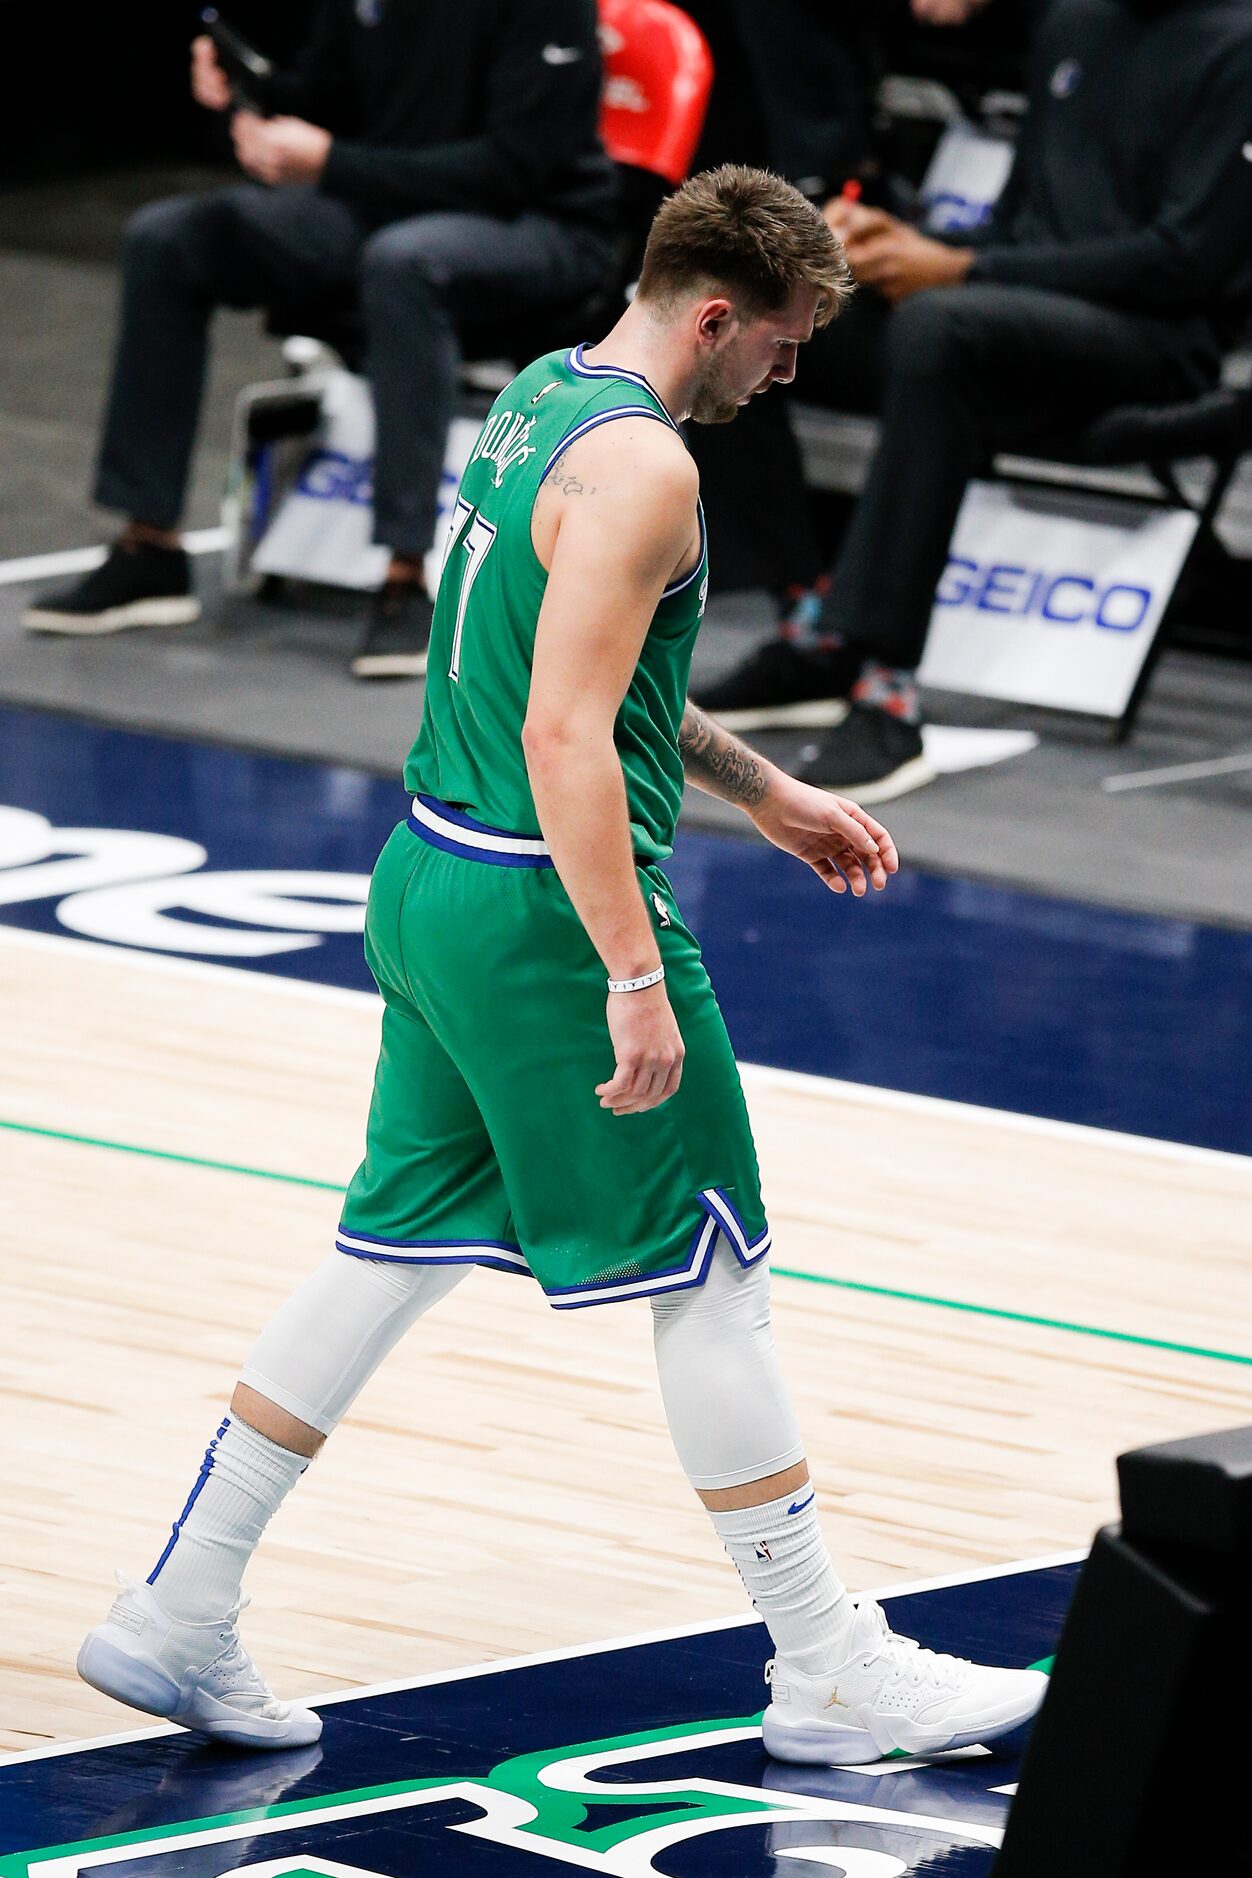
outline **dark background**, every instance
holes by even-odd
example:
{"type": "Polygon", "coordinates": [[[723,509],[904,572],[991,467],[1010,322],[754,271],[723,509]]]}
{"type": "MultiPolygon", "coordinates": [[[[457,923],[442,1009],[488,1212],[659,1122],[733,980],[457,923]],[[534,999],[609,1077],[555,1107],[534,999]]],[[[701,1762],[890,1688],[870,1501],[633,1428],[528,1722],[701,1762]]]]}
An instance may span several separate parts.
{"type": "MultiPolygon", "coordinates": [[[[226,156],[220,127],[191,100],[188,81],[188,46],[198,27],[200,5],[183,0],[152,0],[140,5],[94,0],[0,0],[0,70],[5,76],[6,105],[0,117],[0,181],[13,183],[136,163],[204,161],[226,156]]],[[[219,11],[259,48],[285,58],[299,45],[311,11],[310,0],[225,0],[219,11]]]]}
{"type": "MultiPolygon", "coordinates": [[[[187,85],[187,47],[197,28],[201,6],[193,0],[151,0],[135,6],[100,0],[0,0],[0,71],[6,75],[6,109],[0,116],[0,183],[18,183],[135,164],[226,160],[223,127],[193,105],[187,85]]],[[[850,33],[868,36],[870,26],[885,38],[891,69],[941,76],[959,91],[1020,82],[1022,46],[1036,0],[994,0],[970,26],[957,32],[920,29],[910,18],[906,0],[809,0],[814,20],[834,19],[850,33]]],[[[718,73],[706,145],[748,162],[767,157],[750,68],[736,44],[733,0],[688,0],[687,8],[710,38],[718,73]]],[[[299,48],[314,0],[222,0],[221,13],[261,50],[282,61],[299,48]]]]}

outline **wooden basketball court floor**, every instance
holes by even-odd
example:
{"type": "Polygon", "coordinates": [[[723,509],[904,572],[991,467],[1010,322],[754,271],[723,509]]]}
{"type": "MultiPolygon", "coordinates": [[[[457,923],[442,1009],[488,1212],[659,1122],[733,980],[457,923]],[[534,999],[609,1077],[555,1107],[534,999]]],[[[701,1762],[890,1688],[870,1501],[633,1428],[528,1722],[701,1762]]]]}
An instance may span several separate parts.
{"type": "MultiPolygon", "coordinates": [[[[5,1622],[0,1664],[0,1749],[22,1751],[133,1725],[136,1718],[76,1680],[77,1641],[109,1604],[114,1566],[142,1576],[161,1547],[254,1334],[271,1308],[329,1248],[341,1185],[358,1159],[379,1011],[364,994],[0,927],[4,1060],[0,1137],[0,1358],[5,1488],[0,1516],[5,1622]]],[[[1252,1159],[767,1069],[744,1070],[774,1233],[776,1334],[802,1419],[831,1546],[853,1590],[1077,1550],[1115,1513],[1114,1456],[1124,1448],[1250,1419],[1252,1281],[1247,1254],[1252,1159]]],[[[555,1315],[528,1282],[476,1271],[396,1351],[279,1516],[250,1574],[246,1639],[282,1693],[327,1692],[740,1612],[740,1590],[671,1454],[654,1379],[646,1305],[555,1315]]]]}

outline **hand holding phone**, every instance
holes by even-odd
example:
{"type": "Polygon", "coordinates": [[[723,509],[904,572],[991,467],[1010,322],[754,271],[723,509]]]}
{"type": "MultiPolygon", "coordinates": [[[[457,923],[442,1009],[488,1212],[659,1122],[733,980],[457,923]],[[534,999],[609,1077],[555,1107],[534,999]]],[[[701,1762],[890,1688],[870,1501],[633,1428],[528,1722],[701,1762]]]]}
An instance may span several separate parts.
{"type": "Polygon", "coordinates": [[[221,113],[231,109],[232,99],[230,81],[218,63],[212,39],[206,34],[194,38],[191,47],[191,91],[196,102],[205,109],[221,113]]]}
{"type": "Polygon", "coordinates": [[[197,100],[208,108],[220,111],[229,108],[244,109],[263,114],[263,99],[265,84],[273,70],[272,62],[257,51],[211,7],[206,7],[200,16],[207,31],[193,42],[192,88],[197,100]]]}

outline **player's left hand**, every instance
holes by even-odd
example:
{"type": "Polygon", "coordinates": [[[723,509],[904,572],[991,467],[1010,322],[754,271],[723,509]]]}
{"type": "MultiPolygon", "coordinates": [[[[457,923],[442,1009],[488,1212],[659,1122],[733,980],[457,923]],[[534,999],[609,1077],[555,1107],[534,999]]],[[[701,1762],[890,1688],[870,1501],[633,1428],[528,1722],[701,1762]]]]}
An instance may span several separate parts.
{"type": "Polygon", "coordinates": [[[273,186],[314,182],[321,176],[333,141],[329,131],[295,117],[262,118],[253,112],[238,110],[232,119],[231,133],[236,155],[241,167],[256,180],[273,186]]]}
{"type": "Polygon", "coordinates": [[[831,890],[840,894],[850,886],[855,897],[862,897],[870,886],[879,891],[899,868],[898,852],[887,830],[856,803],[778,771],[765,798],[751,816],[756,825],[772,844],[806,862],[831,890]]]}

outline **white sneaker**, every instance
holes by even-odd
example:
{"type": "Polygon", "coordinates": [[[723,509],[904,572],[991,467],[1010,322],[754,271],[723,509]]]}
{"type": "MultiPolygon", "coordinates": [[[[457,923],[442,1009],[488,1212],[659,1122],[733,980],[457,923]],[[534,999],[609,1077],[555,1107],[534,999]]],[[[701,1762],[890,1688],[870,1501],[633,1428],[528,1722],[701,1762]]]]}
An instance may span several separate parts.
{"type": "Polygon", "coordinates": [[[323,1721],[314,1711],[277,1700],[264,1682],[237,1634],[236,1620],[247,1599],[218,1622],[182,1623],[166,1614],[150,1586],[130,1582],[117,1574],[123,1588],[105,1623],[87,1633],[77,1659],[77,1673],[89,1684],[117,1700],[220,1740],[244,1746],[278,1749],[308,1745],[321,1735],[323,1721]]]}
{"type": "Polygon", "coordinates": [[[763,1739],[767,1752],[781,1760],[839,1766],[873,1762],[897,1749],[918,1756],[991,1741],[1011,1731],[1037,1712],[1047,1687],[1047,1677],[1038,1671],[994,1669],[921,1648],[915,1641],[891,1633],[881,1608],[868,1598],[859,1604],[852,1633],[853,1652],[840,1670],[818,1677],[807,1676],[779,1657],[765,1667],[772,1698],[763,1718],[763,1739]]]}

